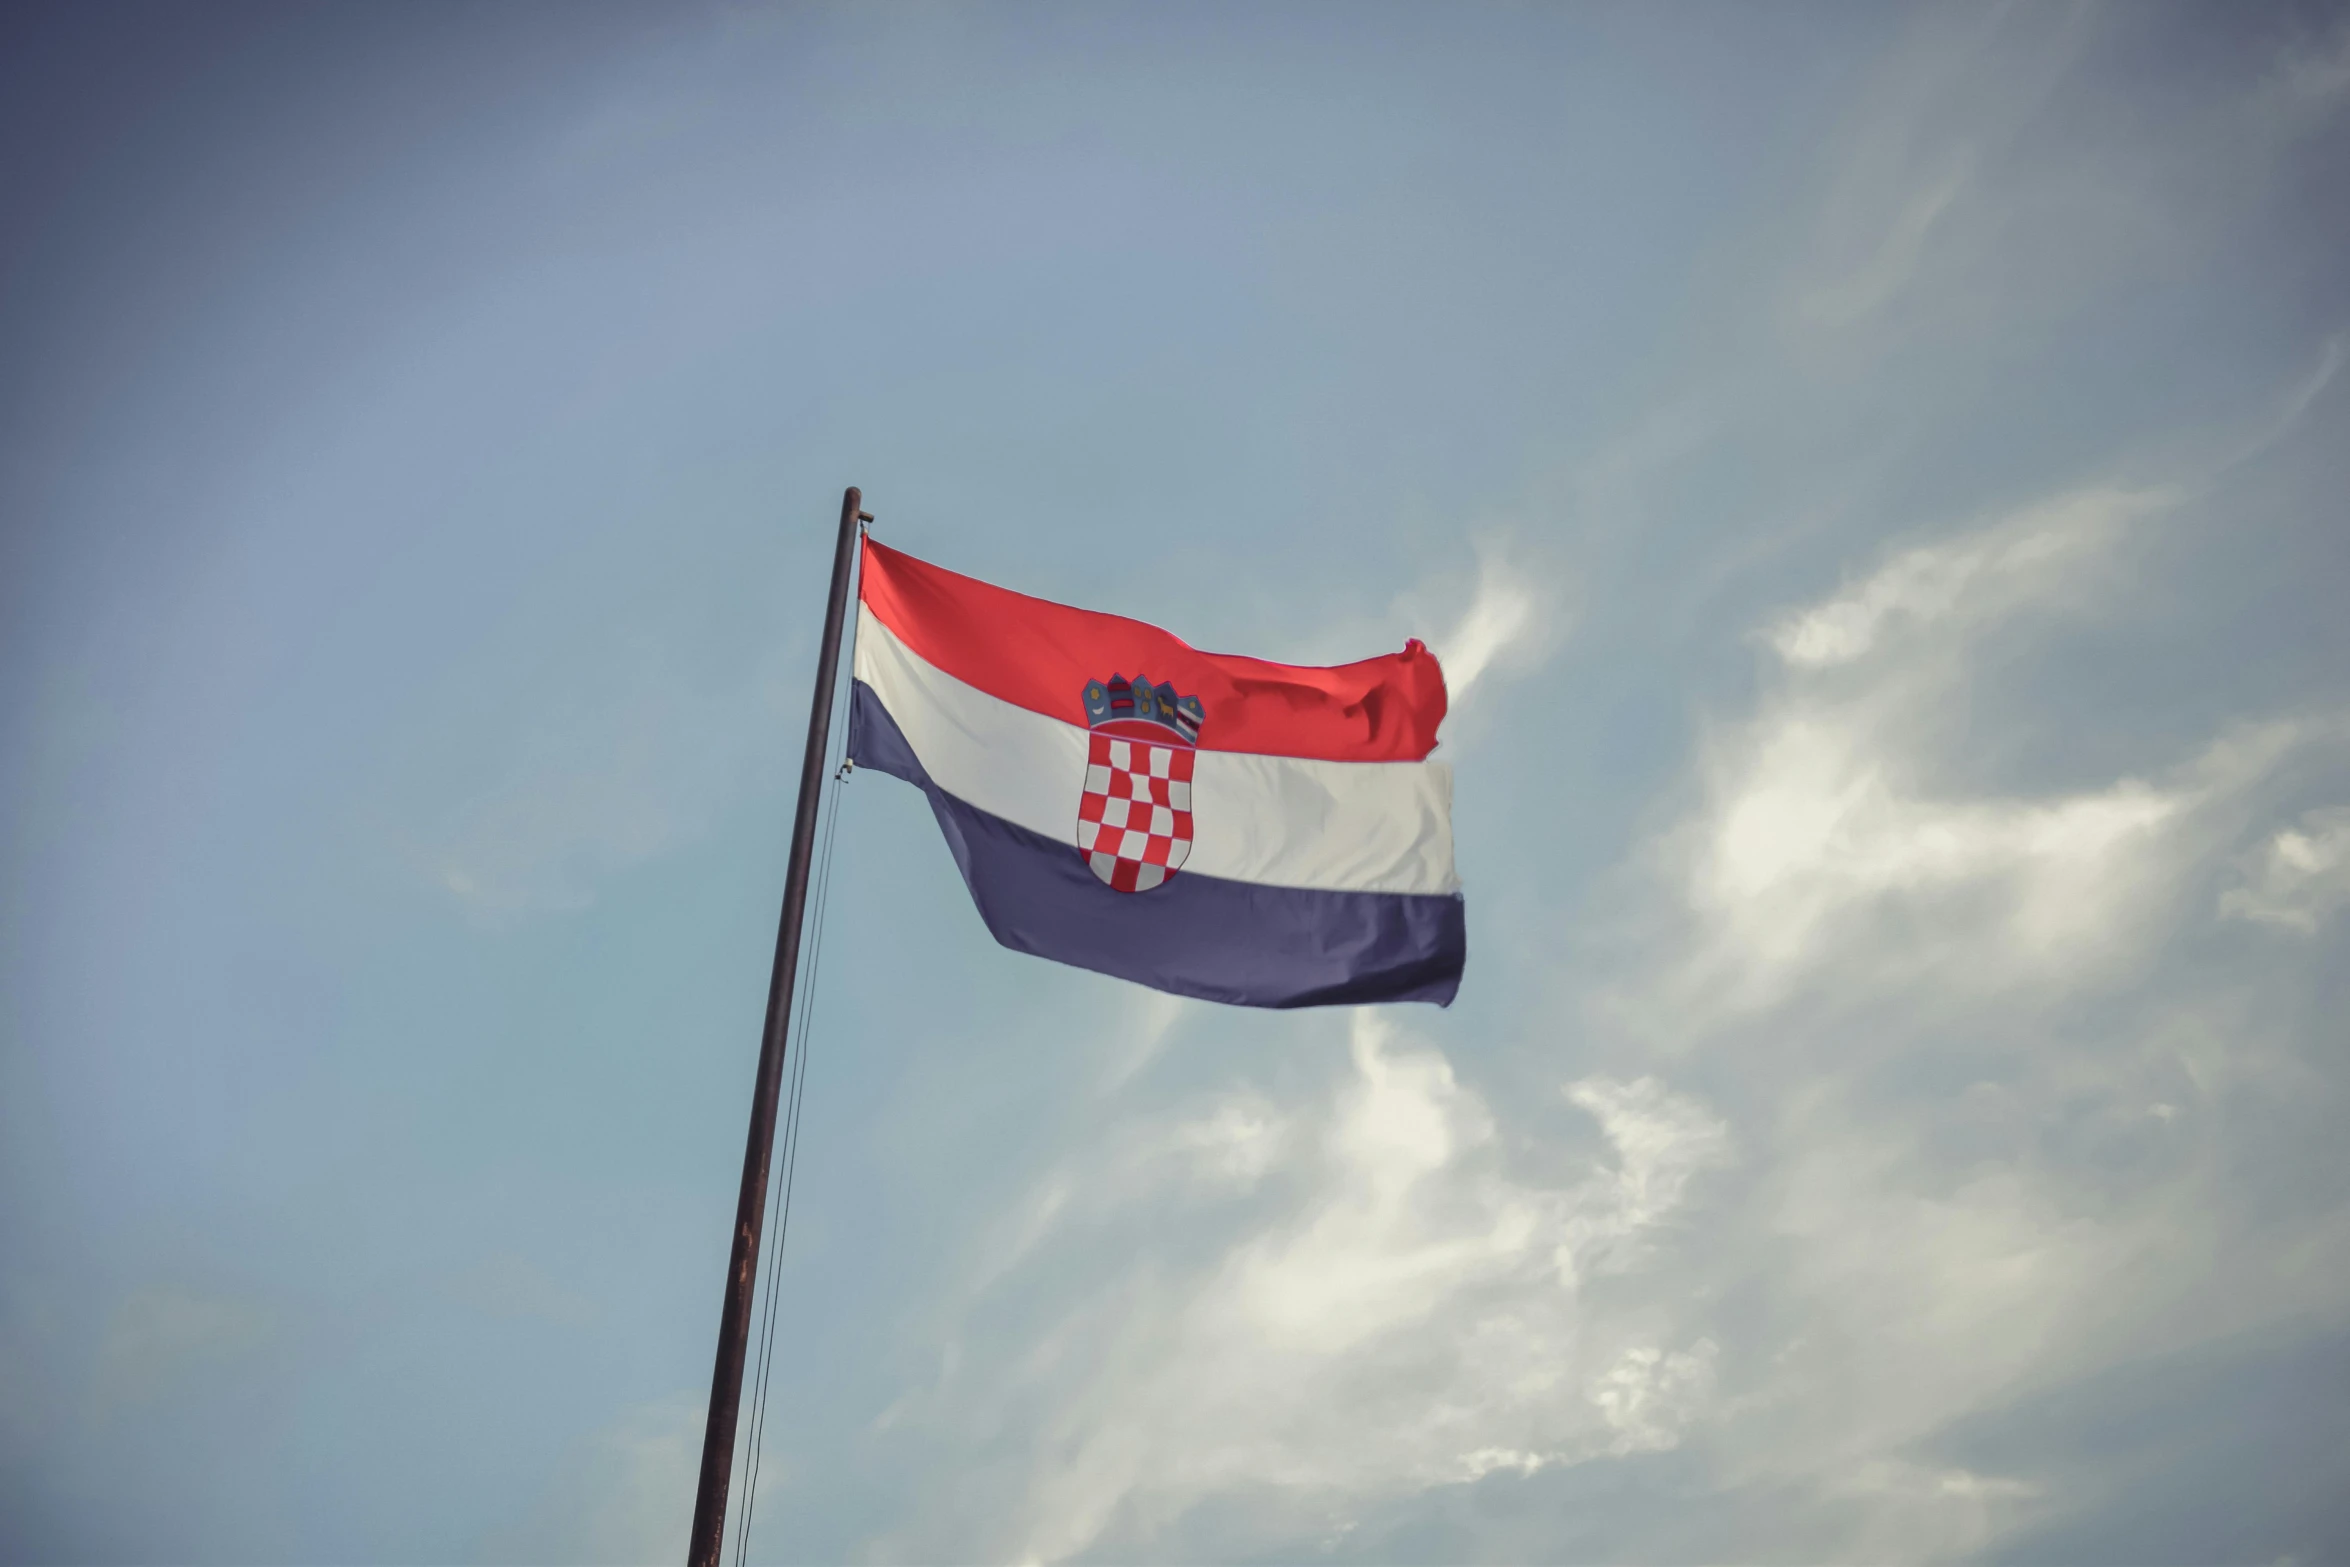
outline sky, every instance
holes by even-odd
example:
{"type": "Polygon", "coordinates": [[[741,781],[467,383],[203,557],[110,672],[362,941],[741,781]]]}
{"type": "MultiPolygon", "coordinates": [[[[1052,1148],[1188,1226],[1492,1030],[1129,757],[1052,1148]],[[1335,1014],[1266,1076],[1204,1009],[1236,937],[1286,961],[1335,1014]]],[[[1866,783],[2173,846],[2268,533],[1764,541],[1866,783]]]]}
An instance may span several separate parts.
{"type": "Polygon", "coordinates": [[[1015,589],[1163,624],[1198,646],[1317,664],[1428,642],[1444,660],[1470,963],[1456,1004],[1267,1014],[1173,999],[993,946],[916,791],[869,773],[840,787],[750,1561],[2343,1561],[2350,1544],[2350,23],[2331,5],[760,5],[10,6],[0,48],[0,1558],[28,1562],[637,1562],[682,1554],[833,528],[853,483],[888,544],[1015,589]]]}

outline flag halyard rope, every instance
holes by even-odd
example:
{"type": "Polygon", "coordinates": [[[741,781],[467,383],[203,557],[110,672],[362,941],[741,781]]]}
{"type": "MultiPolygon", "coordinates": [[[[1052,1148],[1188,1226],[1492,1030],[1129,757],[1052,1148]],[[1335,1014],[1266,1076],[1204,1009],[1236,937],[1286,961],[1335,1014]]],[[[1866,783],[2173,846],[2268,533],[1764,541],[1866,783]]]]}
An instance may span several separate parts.
{"type": "MultiPolygon", "coordinates": [[[[813,929],[807,981],[796,1000],[798,1017],[793,1027],[799,1046],[787,1091],[782,1143],[777,1155],[783,1177],[778,1194],[771,1182],[768,1258],[764,1269],[766,1290],[757,1359],[735,1551],[736,1567],[745,1567],[763,1459],[782,1257],[787,1238],[808,1060],[813,1040],[811,1024],[821,971],[831,868],[842,801],[841,788],[852,770],[845,728],[838,748],[840,760],[827,777],[826,818],[816,876],[811,920],[813,929]]],[[[858,619],[851,618],[847,683],[853,700],[858,619]]],[[[860,542],[868,529],[860,522],[860,542]]]]}

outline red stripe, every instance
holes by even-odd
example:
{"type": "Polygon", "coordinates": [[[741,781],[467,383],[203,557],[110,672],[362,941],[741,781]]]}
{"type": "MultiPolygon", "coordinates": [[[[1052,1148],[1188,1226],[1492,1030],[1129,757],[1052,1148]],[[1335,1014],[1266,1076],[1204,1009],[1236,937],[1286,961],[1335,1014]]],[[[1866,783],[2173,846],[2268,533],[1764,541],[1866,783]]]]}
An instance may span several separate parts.
{"type": "Polygon", "coordinates": [[[1036,712],[1080,726],[1086,723],[1082,692],[1088,682],[1143,675],[1201,699],[1207,713],[1198,744],[1206,749],[1342,761],[1419,760],[1432,751],[1447,702],[1439,661],[1415,639],[1401,652],[1330,668],[1292,666],[1196,650],[1165,631],[1124,617],[1085,611],[1022,595],[940,568],[866,539],[860,592],[865,605],[921,658],[972,687],[1036,712]]]}

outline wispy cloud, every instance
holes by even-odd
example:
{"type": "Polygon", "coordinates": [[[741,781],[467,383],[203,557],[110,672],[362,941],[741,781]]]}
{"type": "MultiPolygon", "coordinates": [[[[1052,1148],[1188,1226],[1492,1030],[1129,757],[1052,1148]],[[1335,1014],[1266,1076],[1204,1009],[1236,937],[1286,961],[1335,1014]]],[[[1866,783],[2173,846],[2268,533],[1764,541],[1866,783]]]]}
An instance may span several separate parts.
{"type": "Polygon", "coordinates": [[[2337,331],[2318,345],[2315,361],[2306,377],[2286,389],[2272,409],[2213,470],[2215,475],[2256,459],[2298,432],[2340,372],[2345,356],[2345,335],[2337,331]]]}
{"type": "Polygon", "coordinates": [[[2246,866],[2245,884],[2225,891],[2218,906],[2224,915],[2312,934],[2337,911],[2350,905],[2350,806],[2308,811],[2294,826],[2277,831],[2246,866]]]}
{"type": "MultiPolygon", "coordinates": [[[[1935,1435],[1984,1407],[2137,1355],[2344,1306],[2341,1278],[2244,1297],[2173,1261],[2183,1242],[2262,1270],[2290,1254],[2342,1256],[2350,1214],[2321,1211],[2269,1230],[2245,1218],[2265,1197],[2226,1169],[2228,1118],[2280,1119],[2309,1068],[2295,1025],[2245,1000],[2229,977],[2163,975],[2155,957],[2209,927],[2212,883],[2238,869],[2218,911],[2308,933],[2350,898],[2350,817],[2329,806],[2268,831],[2277,799],[2340,773],[2344,721],[2333,709],[2244,714],[2195,741],[2149,746],[2139,767],[2050,786],[2000,785],[1978,757],[2025,751],[2047,716],[2081,700],[2048,664],[2052,622],[2128,616],[2132,568],[2154,542],[2223,512],[2231,458],[2162,484],[2082,483],[1888,554],[1863,574],[1764,623],[1759,686],[1737,716],[1712,727],[1687,811],[1658,831],[1643,862],[1661,910],[1637,937],[1647,962],[1577,998],[1628,1054],[1701,1065],[1737,1131],[1751,1178],[1718,1233],[1737,1256],[1698,1251],[1691,1288],[1752,1292],[1753,1334],[1717,1322],[1716,1417],[1707,1440],[1727,1484],[1813,1498],[1819,1509],[1795,1528],[1812,1555],[1972,1554],[2079,1503],[2033,1477],[1938,1462],[1935,1435]],[[2051,673],[1985,697],[1986,677],[2021,665],[2051,673]],[[2102,1008],[2076,1035],[2051,1028],[2052,1010],[2102,1008]],[[2109,1310],[2114,1279],[2134,1280],[2130,1311],[2109,1310]],[[1770,1235],[1767,1260],[1738,1241],[1770,1235]]],[[[2285,402],[2298,418],[2333,371],[2331,353],[2285,402]]]]}
{"type": "MultiPolygon", "coordinates": [[[[1879,340],[1927,320],[1966,313],[1984,290],[2003,287],[2006,256],[2021,244],[2015,216],[2058,188],[2095,197],[2099,180],[2095,168],[2051,163],[2032,146],[2032,132],[2097,29],[2093,8],[2075,5],[1925,14],[1861,100],[1837,143],[1800,267],[1790,282],[1790,317],[1802,335],[1879,340]]],[[[2094,199],[2074,201],[2067,240],[2078,246],[2111,221],[2112,210],[2094,199]]]]}
{"type": "MultiPolygon", "coordinates": [[[[1304,1519],[1337,1520],[1368,1497],[1510,1469],[1523,1472],[1594,1453],[1667,1449],[1707,1410],[1713,1345],[1642,1314],[1621,1318],[1577,1309],[1583,1283],[1643,1267],[1700,1175],[1732,1156],[1725,1129],[1705,1108],[1651,1080],[1579,1079],[1564,1093],[1600,1127],[1608,1158],[1558,1185],[1511,1175],[1491,1107],[1459,1082],[1446,1059],[1367,1010],[1352,1018],[1348,1070],[1324,1092],[1280,1102],[1251,1089],[1155,1130],[1119,1127],[1108,1147],[1042,1184],[1036,1208],[1057,1226],[1079,1213],[1128,1237],[1131,1256],[1085,1300],[982,1373],[972,1368],[907,1415],[924,1423],[999,1420],[1004,1410],[1034,1411],[1015,1522],[997,1553],[1053,1561],[1116,1541],[1141,1549],[1200,1498],[1245,1485],[1276,1485],[1304,1519]],[[1166,1220],[1165,1196],[1220,1191],[1249,1202],[1263,1220],[1208,1254],[1130,1243],[1166,1220]],[[1100,1176],[1095,1168],[1134,1170],[1138,1146],[1179,1185],[1100,1176]]],[[[923,1555],[967,1536],[974,1519],[951,1508],[892,1547],[923,1555]]]]}
{"type": "Polygon", "coordinates": [[[1141,991],[1127,999],[1132,1015],[1131,1025],[1118,1031],[1117,1046],[1106,1067],[1100,1088],[1104,1094],[1114,1092],[1148,1067],[1155,1060],[1186,1018],[1202,1010],[1202,1004],[1167,993],[1141,991]]]}
{"type": "Polygon", "coordinates": [[[1928,971],[1978,985],[2006,985],[2033,974],[2070,984],[2131,949],[2176,914],[2182,877],[2224,845],[2253,788],[2312,734],[2298,718],[2246,724],[2147,774],[2047,795],[1960,794],[1935,786],[1956,752],[1970,681],[1992,638],[2013,639],[2015,622],[2099,599],[2130,524],[2176,507],[2184,491],[2094,485],[2068,491],[1948,540],[1906,548],[1864,579],[1777,621],[1767,641],[1788,672],[1751,721],[1716,736],[1709,755],[1706,811],[1676,831],[1670,851],[1707,933],[1693,952],[1690,986],[1723,1004],[1764,1003],[1821,963],[1846,970],[1860,990],[1914,983],[1928,971]]]}
{"type": "Polygon", "coordinates": [[[1889,303],[1908,285],[1922,263],[1930,233],[1965,188],[1971,173],[1971,160],[1962,147],[1953,157],[1950,170],[1907,195],[1873,251],[1847,273],[1814,286],[1803,298],[1803,312],[1808,319],[1832,327],[1849,326],[1889,303]]]}
{"type": "Polygon", "coordinates": [[[2138,489],[2096,484],[2040,502],[1977,532],[1901,551],[1864,580],[1782,621],[1771,633],[1771,644],[1786,663],[1801,668],[1823,668],[1860,659],[1896,630],[1913,637],[1929,628],[1967,625],[2009,613],[2031,601],[2083,590],[2077,574],[2115,543],[2118,532],[2131,521],[2174,507],[2183,495],[2174,486],[2138,489]]]}
{"type": "Polygon", "coordinates": [[[1715,734],[1707,755],[1708,812],[1680,828],[1668,852],[1711,932],[1692,957],[1691,986],[1725,1004],[1766,1001],[1811,964],[1847,960],[1858,942],[1873,954],[1860,988],[1913,983],[1928,970],[1992,986],[2034,974],[2075,983],[2177,919],[2185,879],[2219,853],[2250,812],[2255,791],[2285,759],[2334,732],[2329,714],[2251,718],[2212,738],[2203,750],[2094,787],[2041,795],[1958,794],[1934,785],[1959,756],[1978,669],[2030,641],[2034,623],[2109,607],[2140,534],[2211,498],[2238,468],[2292,433],[2339,370],[2340,339],[2324,343],[2313,372],[2288,388],[2260,440],[2155,484],[2102,480],[2076,485],[1934,540],[1900,547],[1862,577],[1773,621],[1764,638],[1783,670],[1749,722],[1715,734]]]}
{"type": "Polygon", "coordinates": [[[1511,556],[1506,547],[1491,539],[1477,546],[1478,570],[1474,594],[1464,614],[1434,647],[1445,673],[1448,698],[1457,708],[1492,670],[1514,668],[1547,652],[1564,632],[1554,594],[1545,594],[1543,579],[1511,556]]]}

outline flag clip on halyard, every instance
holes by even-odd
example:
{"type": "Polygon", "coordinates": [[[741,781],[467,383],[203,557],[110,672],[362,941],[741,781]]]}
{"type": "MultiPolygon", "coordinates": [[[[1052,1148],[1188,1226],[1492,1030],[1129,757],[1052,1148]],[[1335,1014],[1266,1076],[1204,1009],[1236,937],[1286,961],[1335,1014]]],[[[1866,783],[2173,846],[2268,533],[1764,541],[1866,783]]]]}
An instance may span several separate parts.
{"type": "Polygon", "coordinates": [[[863,539],[847,754],[857,767],[889,773],[923,790],[983,921],[1002,945],[1183,995],[1265,1008],[1454,998],[1465,963],[1465,918],[1452,854],[1449,767],[1429,759],[1447,704],[1441,668],[1425,647],[1324,669],[1202,652],[1149,624],[1031,598],[963,576],[863,539]]]}

